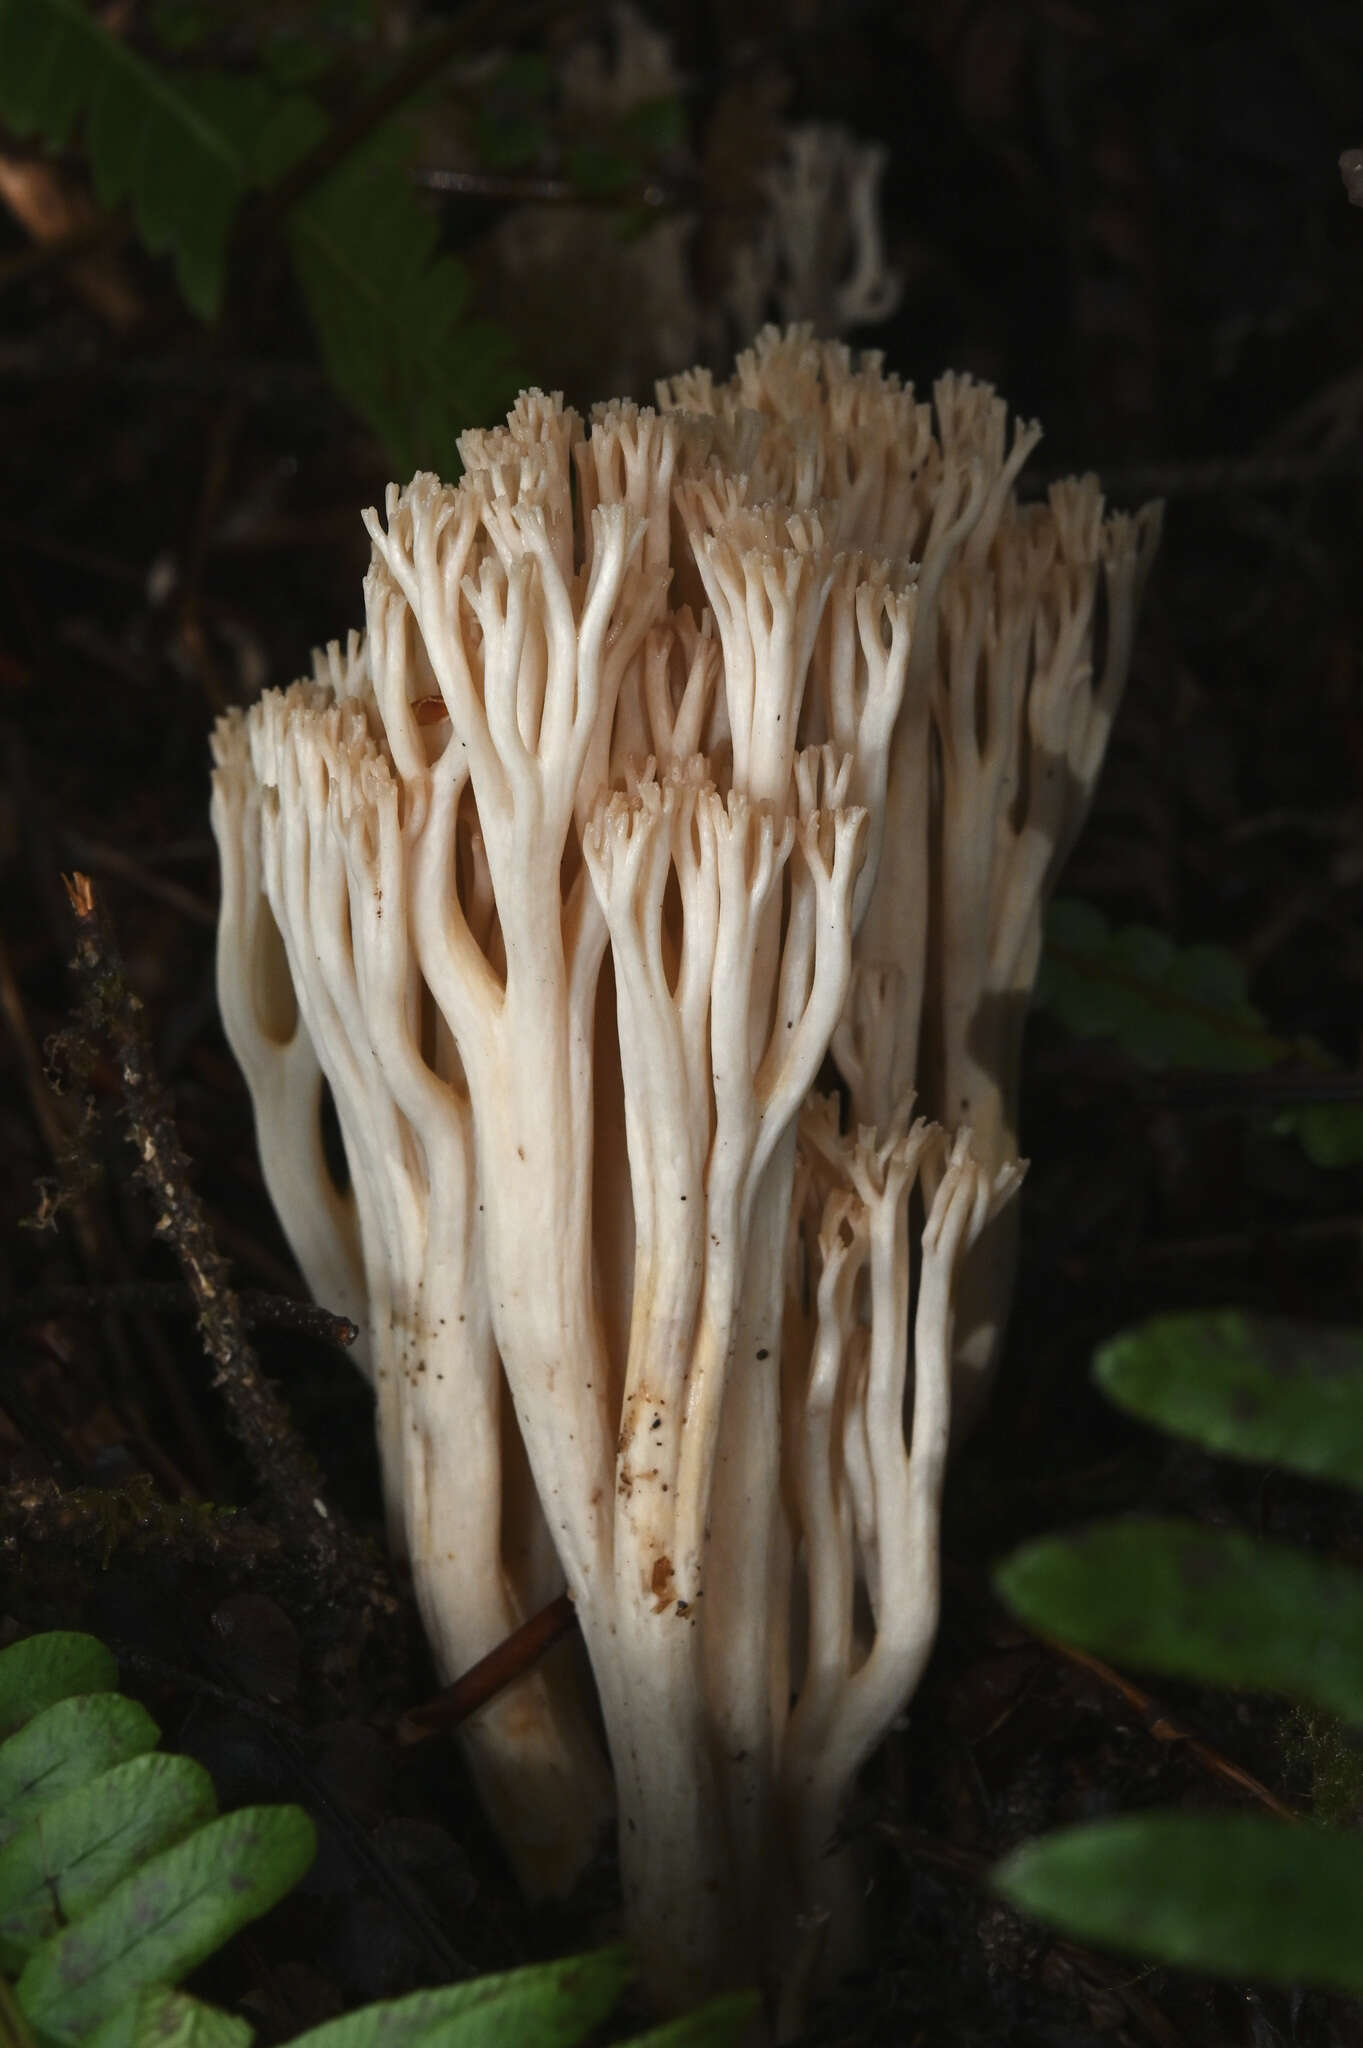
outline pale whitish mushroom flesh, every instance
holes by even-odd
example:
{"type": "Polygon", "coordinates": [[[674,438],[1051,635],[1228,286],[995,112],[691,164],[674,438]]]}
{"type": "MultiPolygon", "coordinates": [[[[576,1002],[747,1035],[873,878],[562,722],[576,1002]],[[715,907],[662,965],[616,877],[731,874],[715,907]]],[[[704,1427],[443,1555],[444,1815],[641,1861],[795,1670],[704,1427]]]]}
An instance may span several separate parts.
{"type": "Polygon", "coordinates": [[[1092,478],[1021,507],[1015,481],[1038,430],[1014,424],[989,386],[947,377],[921,402],[871,356],[768,328],[724,385],[697,369],[659,388],[657,409],[612,402],[586,426],[556,398],[526,392],[503,428],[465,434],[457,486],[421,474],[371,514],[365,634],[318,657],[313,677],[222,720],[214,737],[214,822],[223,862],[219,979],[225,1028],[252,1091],[265,1181],[310,1288],[363,1326],[392,1540],[406,1555],[440,1673],[452,1679],[566,1585],[575,1603],[610,1770],[581,1666],[561,1653],[486,1706],[464,1732],[475,1781],[527,1888],[562,1890],[582,1871],[614,1800],[628,1927],[660,2008],[762,1969],[784,2031],[817,1970],[799,1928],[825,1927],[825,1965],[855,1953],[858,1887],[829,1848],[848,1786],[922,1676],[937,1620],[939,1508],[953,1400],[979,1398],[1006,1312],[1016,1160],[1018,1047],[1046,895],[1090,799],[1124,683],[1159,512],[1106,519],[1092,478]],[[325,1097],[346,1153],[341,1185],[321,1139],[325,1097]],[[813,1093],[836,1070],[841,1103],[813,1093]]]}

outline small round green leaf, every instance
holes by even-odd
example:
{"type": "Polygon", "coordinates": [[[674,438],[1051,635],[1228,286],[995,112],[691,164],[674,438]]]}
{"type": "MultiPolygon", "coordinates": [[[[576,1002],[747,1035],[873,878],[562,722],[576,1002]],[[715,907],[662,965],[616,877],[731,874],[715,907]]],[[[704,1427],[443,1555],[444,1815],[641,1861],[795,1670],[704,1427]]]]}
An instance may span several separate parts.
{"type": "Polygon", "coordinates": [[[9,1839],[24,1822],[48,1803],[120,1763],[155,1748],[160,1732],[142,1706],[113,1692],[64,1698],[41,1712],[0,1746],[0,1844],[9,1839]]]}
{"type": "Polygon", "coordinates": [[[1143,1068],[1239,1072],[1256,1072],[1291,1056],[1292,1046],[1272,1034],[1247,996],[1243,968],[1233,954],[1205,945],[1178,950],[1167,934],[1137,925],[1114,930],[1094,906],[1058,897],[1048,911],[1036,999],[1078,1037],[1113,1037],[1129,1060],[1143,1068]]]}
{"type": "Polygon", "coordinates": [[[91,2033],[82,2037],[81,2048],[251,2048],[255,2031],[245,2022],[162,1984],[141,1990],[91,2033]]]}
{"type": "Polygon", "coordinates": [[[1231,1531],[1209,1530],[1189,1522],[1142,1518],[1101,1524],[1028,1545],[1008,1559],[995,1579],[1004,1601],[1030,1626],[1125,1665],[1143,1667],[1214,1683],[1277,1693],[1324,1708],[1351,1721],[1363,1722],[1363,1574],[1231,1531]]]}
{"type": "Polygon", "coordinates": [[[1363,1330],[1328,1328],[1229,1311],[1162,1316],[1115,1337],[1098,1351],[1093,1369],[1099,1386],[1119,1405],[1143,1419],[1219,1452],[1363,1488],[1363,1330]]]}
{"type": "Polygon", "coordinates": [[[154,1752],[133,1758],[46,1805],[0,1850],[0,1967],[17,1971],[40,1941],[79,1919],[131,1871],[215,1816],[216,1800],[210,1776],[190,1758],[154,1752]]]}
{"type": "Polygon", "coordinates": [[[1363,1161],[1363,1104],[1319,1101],[1280,1112],[1273,1120],[1274,1134],[1294,1136],[1313,1165],[1330,1170],[1355,1166],[1363,1161]]]}
{"type": "Polygon", "coordinates": [[[609,2013],[632,1970],[628,1950],[616,1948],[481,1978],[369,2007],[316,2028],[294,2042],[291,2048],[514,2048],[572,2048],[609,2013]]]}
{"type": "Polygon", "coordinates": [[[1165,1811],[1074,1829],[1024,1845],[995,1870],[994,1885],[1010,1903],[1082,1940],[1149,1959],[1226,1977],[1323,1988],[1354,1994],[1363,1993],[1363,1837],[1241,1814],[1199,1816],[1165,1811]]]}
{"type": "Polygon", "coordinates": [[[25,2012],[40,2028],[64,2041],[76,2041],[141,1989],[181,1979],[248,1921],[262,1914],[304,1874],[315,1852],[315,1832],[306,1813],[294,1806],[248,1807],[211,1823],[124,1879],[79,1922],[45,1941],[27,1963],[16,1989],[25,2012]]]}
{"type": "Polygon", "coordinates": [[[711,2000],[694,2011],[631,2038],[622,2048],[733,2048],[750,2035],[760,2010],[760,1999],[755,1989],[724,1994],[711,2000]]]}
{"type": "Polygon", "coordinates": [[[54,1631],[32,1635],[0,1651],[0,1737],[6,1737],[46,1707],[71,1696],[117,1690],[118,1668],[111,1652],[95,1638],[78,1632],[54,1631]]]}

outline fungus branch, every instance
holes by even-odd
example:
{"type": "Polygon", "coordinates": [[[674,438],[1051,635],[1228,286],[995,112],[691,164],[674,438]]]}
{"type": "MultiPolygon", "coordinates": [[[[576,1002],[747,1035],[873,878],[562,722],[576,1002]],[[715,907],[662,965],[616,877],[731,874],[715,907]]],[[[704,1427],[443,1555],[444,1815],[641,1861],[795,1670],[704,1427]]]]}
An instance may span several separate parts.
{"type": "MultiPolygon", "coordinates": [[[[1019,512],[1013,484],[1038,430],[1013,426],[991,387],[944,377],[927,405],[866,359],[795,330],[763,333],[726,385],[697,370],[660,389],[658,410],[612,402],[584,424],[556,398],[524,393],[504,427],[464,434],[458,485],[421,474],[368,518],[367,634],[217,731],[214,818],[224,861],[220,975],[226,1024],[253,1093],[266,1177],[311,1286],[365,1323],[390,1516],[447,1679],[477,1663],[565,1584],[576,1608],[614,1767],[627,1917],[655,2000],[666,2007],[762,1964],[795,2025],[794,1925],[850,1908],[830,1842],[849,1782],[921,1676],[937,1617],[937,1533],[960,1286],[978,1270],[996,1329],[1004,1295],[986,1251],[1015,1184],[1015,1031],[988,1023],[1000,1002],[1021,1011],[1034,969],[1040,904],[1091,790],[1124,677],[1155,518],[1104,523],[1093,485],[1063,486],[1041,512],[1019,512]],[[849,1088],[856,1137],[805,1104],[831,1049],[849,1088]],[[318,1127],[324,1087],[336,1108],[350,1176],[344,1195],[327,1174],[318,1127]],[[948,1126],[972,1110],[976,1141],[907,1118],[917,1080],[948,1126]],[[1104,603],[1102,675],[1090,682],[1095,610],[1104,603]]],[[[606,1787],[563,1657],[483,1706],[463,1732],[485,1798],[529,1884],[564,1885],[587,1856],[606,1787]]]]}

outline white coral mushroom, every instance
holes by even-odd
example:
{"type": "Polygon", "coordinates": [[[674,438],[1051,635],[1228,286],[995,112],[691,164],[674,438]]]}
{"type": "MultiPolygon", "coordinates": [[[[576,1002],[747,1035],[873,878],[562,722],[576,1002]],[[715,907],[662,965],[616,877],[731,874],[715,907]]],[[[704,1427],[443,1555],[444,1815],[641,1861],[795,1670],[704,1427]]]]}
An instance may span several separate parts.
{"type": "MultiPolygon", "coordinates": [[[[973,1071],[981,1009],[1030,985],[1042,896],[1091,787],[1124,675],[1152,521],[1103,524],[1088,483],[1020,513],[1011,487],[1035,430],[1014,431],[989,388],[943,379],[935,416],[868,358],[769,329],[724,386],[695,371],[660,393],[661,408],[599,407],[588,433],[559,400],[526,393],[503,429],[467,433],[457,487],[421,475],[371,515],[366,638],[218,728],[213,816],[224,863],[219,969],[225,1023],[254,1096],[266,1181],[311,1287],[364,1320],[388,1505],[442,1672],[457,1674],[565,1583],[575,1602],[613,1764],[627,1917],[657,2003],[670,2006],[762,1965],[793,2025],[801,1987],[793,1928],[831,1914],[844,1953],[850,1897],[826,1852],[848,1784],[920,1678],[936,1624],[938,1515],[951,1400],[954,1297],[1016,1184],[1013,1040],[982,1080],[973,1071]],[[981,1139],[907,1119],[926,1009],[937,1105],[967,1093],[981,1139]],[[810,1096],[830,1049],[843,1069],[857,1136],[810,1096]],[[349,1187],[333,1185],[319,1134],[324,1081],[344,1140],[349,1187]],[[1104,675],[1087,676],[1100,574],[1109,594],[1104,675]]],[[[560,1658],[482,1709],[466,1741],[486,1803],[529,1885],[568,1884],[591,1849],[608,1790],[571,1665],[560,1658]]]]}

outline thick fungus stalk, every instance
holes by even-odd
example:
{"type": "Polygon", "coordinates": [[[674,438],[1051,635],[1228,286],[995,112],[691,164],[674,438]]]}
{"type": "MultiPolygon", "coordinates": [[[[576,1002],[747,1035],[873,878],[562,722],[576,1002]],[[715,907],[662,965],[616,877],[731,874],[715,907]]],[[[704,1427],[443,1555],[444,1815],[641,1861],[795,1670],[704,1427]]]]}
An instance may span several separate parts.
{"type": "MultiPolygon", "coordinates": [[[[1092,483],[1056,487],[1048,507],[1019,509],[1013,483],[1037,430],[1014,427],[990,387],[944,378],[931,405],[844,349],[768,329],[725,384],[697,370],[660,391],[658,409],[612,402],[584,424],[556,398],[524,393],[504,428],[466,433],[458,485],[421,474],[371,514],[365,632],[216,731],[213,818],[224,870],[218,968],[225,1027],[252,1090],[265,1180],[310,1288],[362,1323],[389,1517],[443,1676],[455,1677],[565,1584],[574,1601],[610,1757],[627,1925],[660,2009],[761,1971],[779,2030],[791,2030],[818,1969],[802,1929],[825,1928],[825,1967],[856,1953],[860,1888],[833,1840],[849,1785],[922,1676],[937,1620],[939,1512],[954,1385],[982,1386],[1011,1276],[994,1258],[1017,1182],[1017,1055],[1045,896],[1092,788],[1126,672],[1155,515],[1104,521],[1092,483]],[[346,1152],[344,1186],[329,1171],[321,1125],[328,1100],[346,1152]],[[830,1054],[852,1112],[811,1094],[830,1054]]],[[[528,1889],[564,1889],[591,1854],[613,1794],[578,1665],[560,1653],[486,1706],[462,1735],[480,1793],[528,1889]]]]}

